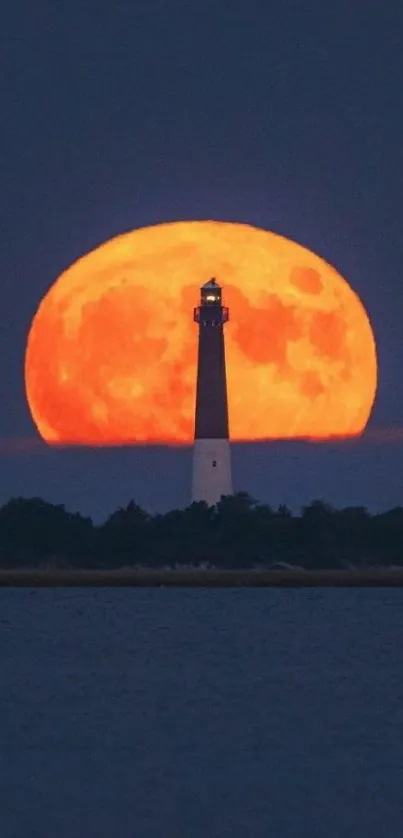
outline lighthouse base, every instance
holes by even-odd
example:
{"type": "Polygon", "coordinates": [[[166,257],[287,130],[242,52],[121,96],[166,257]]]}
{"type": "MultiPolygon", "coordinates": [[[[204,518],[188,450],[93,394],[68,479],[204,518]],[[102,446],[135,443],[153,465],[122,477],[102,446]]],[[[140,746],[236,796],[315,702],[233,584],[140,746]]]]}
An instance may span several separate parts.
{"type": "Polygon", "coordinates": [[[220,499],[222,495],[228,495],[233,493],[232,485],[230,444],[228,439],[195,439],[194,444],[193,463],[192,502],[204,501],[209,505],[215,505],[220,499]]]}

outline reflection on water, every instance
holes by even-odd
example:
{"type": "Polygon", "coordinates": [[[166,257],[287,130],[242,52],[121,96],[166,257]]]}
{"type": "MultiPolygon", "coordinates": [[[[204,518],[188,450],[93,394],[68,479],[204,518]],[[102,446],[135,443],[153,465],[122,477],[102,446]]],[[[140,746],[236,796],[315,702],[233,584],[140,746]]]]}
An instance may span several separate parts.
{"type": "Polygon", "coordinates": [[[323,838],[399,836],[403,814],[403,724],[401,630],[403,590],[101,590],[4,590],[0,590],[1,713],[0,838],[243,838],[323,838]]]}

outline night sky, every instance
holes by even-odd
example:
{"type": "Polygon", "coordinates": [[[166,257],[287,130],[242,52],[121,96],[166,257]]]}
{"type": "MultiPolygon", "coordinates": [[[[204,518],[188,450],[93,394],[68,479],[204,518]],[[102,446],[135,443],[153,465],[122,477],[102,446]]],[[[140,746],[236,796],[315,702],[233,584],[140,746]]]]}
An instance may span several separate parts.
{"type": "Polygon", "coordinates": [[[332,263],[359,294],[369,314],[378,344],[379,388],[367,435],[360,441],[339,444],[277,443],[233,446],[235,485],[276,506],[284,501],[296,509],[317,497],[338,505],[364,505],[380,510],[403,503],[402,276],[403,254],[403,50],[403,3],[273,0],[175,2],[166,0],[118,0],[106,3],[77,0],[66,2],[17,0],[3,7],[0,30],[1,126],[0,136],[1,204],[0,504],[15,495],[39,496],[100,518],[132,498],[153,511],[187,504],[190,491],[191,450],[159,447],[53,450],[39,443],[24,396],[23,363],[27,333],[39,301],[59,274],[75,260],[110,237],[138,226],[183,219],[212,219],[250,223],[296,240],[332,263]]]}

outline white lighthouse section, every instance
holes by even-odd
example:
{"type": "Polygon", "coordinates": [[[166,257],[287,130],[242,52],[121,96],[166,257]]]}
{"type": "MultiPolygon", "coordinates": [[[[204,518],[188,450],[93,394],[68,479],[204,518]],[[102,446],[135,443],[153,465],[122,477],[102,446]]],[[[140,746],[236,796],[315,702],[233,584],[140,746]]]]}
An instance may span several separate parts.
{"type": "Polygon", "coordinates": [[[193,453],[193,471],[192,502],[204,501],[209,505],[215,505],[220,499],[222,495],[228,495],[233,493],[232,485],[231,462],[230,444],[228,439],[195,439],[193,453]]]}

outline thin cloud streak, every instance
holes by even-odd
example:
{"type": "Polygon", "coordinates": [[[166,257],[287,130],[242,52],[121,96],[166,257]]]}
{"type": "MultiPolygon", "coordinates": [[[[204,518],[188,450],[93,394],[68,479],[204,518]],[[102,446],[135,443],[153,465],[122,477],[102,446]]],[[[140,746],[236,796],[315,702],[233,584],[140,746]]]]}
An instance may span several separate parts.
{"type": "MultiPolygon", "coordinates": [[[[192,447],[192,442],[162,440],[123,442],[117,441],[103,444],[79,443],[48,443],[39,437],[15,437],[0,439],[0,455],[23,455],[52,450],[91,449],[152,448],[182,449],[192,447]]],[[[321,445],[343,446],[357,444],[398,444],[403,443],[403,426],[390,427],[373,427],[366,429],[362,435],[346,436],[334,436],[326,438],[302,437],[262,438],[239,440],[233,440],[232,445],[263,444],[273,444],[277,442],[294,444],[299,443],[308,443],[316,446],[321,445]]]]}
{"type": "Polygon", "coordinates": [[[24,454],[33,453],[42,450],[47,447],[45,442],[41,439],[37,437],[31,437],[27,438],[6,438],[0,439],[0,454],[18,454],[24,454]]]}
{"type": "Polygon", "coordinates": [[[358,435],[340,436],[334,435],[330,437],[323,438],[311,437],[286,437],[273,439],[273,438],[250,440],[242,440],[240,444],[247,444],[251,442],[260,442],[264,443],[285,442],[295,443],[302,442],[309,443],[315,445],[352,445],[357,443],[362,444],[394,444],[403,442],[403,427],[395,426],[397,427],[375,427],[367,428],[363,433],[358,435]]]}

